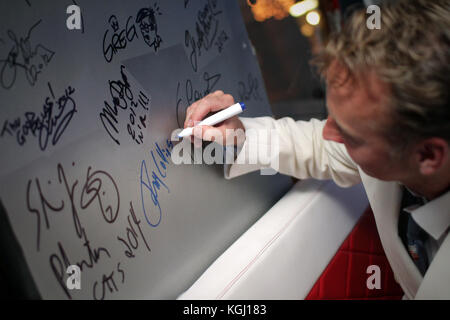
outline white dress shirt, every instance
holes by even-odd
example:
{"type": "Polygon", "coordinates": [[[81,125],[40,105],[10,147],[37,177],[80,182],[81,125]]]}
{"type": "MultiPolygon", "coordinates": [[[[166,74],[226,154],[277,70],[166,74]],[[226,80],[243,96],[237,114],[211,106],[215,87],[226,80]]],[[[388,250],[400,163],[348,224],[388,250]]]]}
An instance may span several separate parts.
{"type": "Polygon", "coordinates": [[[409,212],[414,220],[429,236],[429,237],[425,243],[425,250],[426,248],[429,263],[431,263],[436,253],[443,242],[449,231],[450,221],[450,190],[436,198],[430,201],[422,197],[425,203],[423,206],[412,206],[403,209],[408,212],[409,212]]]}

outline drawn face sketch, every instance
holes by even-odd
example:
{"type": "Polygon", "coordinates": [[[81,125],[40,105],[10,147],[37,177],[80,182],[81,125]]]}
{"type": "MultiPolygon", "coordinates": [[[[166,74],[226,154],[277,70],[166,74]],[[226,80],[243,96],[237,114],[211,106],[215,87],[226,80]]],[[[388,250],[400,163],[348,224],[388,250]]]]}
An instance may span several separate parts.
{"type": "Polygon", "coordinates": [[[156,52],[160,45],[162,41],[161,37],[157,34],[157,26],[155,14],[155,10],[151,8],[142,8],[137,15],[136,22],[139,23],[140,30],[143,37],[148,46],[153,47],[156,52]]]}

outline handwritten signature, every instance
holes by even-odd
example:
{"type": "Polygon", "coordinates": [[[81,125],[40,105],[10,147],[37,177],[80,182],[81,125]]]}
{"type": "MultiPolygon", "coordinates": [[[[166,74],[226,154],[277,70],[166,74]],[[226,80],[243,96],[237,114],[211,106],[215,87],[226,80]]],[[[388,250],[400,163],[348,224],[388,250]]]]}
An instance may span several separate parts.
{"type": "Polygon", "coordinates": [[[202,78],[205,88],[203,89],[198,89],[194,88],[191,80],[187,79],[184,83],[184,90],[181,90],[181,82],[178,82],[177,86],[176,101],[176,111],[178,127],[183,127],[182,119],[184,119],[185,112],[188,106],[212,92],[218,82],[221,78],[221,74],[218,73],[211,75],[207,72],[203,72],[203,78],[202,78]]]}
{"type": "Polygon", "coordinates": [[[155,3],[154,5],[140,9],[136,15],[135,21],[132,15],[128,17],[124,28],[120,27],[119,21],[115,15],[111,15],[108,20],[110,28],[105,31],[103,39],[103,56],[108,63],[112,61],[113,57],[121,50],[125,49],[129,43],[138,38],[137,26],[141,32],[142,37],[144,41],[149,47],[153,47],[154,51],[157,52],[163,40],[158,32],[157,16],[163,15],[160,11],[159,6],[155,3]],[[112,29],[112,33],[110,33],[110,29],[112,29]]]}
{"type": "Polygon", "coordinates": [[[55,52],[47,48],[42,44],[40,43],[34,46],[31,41],[31,32],[40,24],[42,20],[38,20],[29,30],[25,38],[21,37],[19,39],[12,30],[7,30],[7,35],[13,44],[5,59],[0,60],[0,85],[5,89],[11,89],[15,83],[19,69],[23,70],[30,85],[34,86],[38,79],[38,76],[50,62],[54,56],[55,52]]]}
{"type": "Polygon", "coordinates": [[[18,144],[22,146],[26,143],[28,136],[38,137],[39,146],[42,151],[46,150],[50,140],[53,146],[57,144],[65,130],[66,130],[75,113],[77,112],[75,100],[72,96],[76,90],[70,86],[66,88],[64,93],[56,99],[51,84],[48,84],[50,95],[45,98],[42,111],[39,113],[29,111],[24,113],[23,117],[19,117],[11,121],[5,120],[0,136],[3,137],[7,134],[10,136],[15,136],[18,144]]]}
{"type": "MultiPolygon", "coordinates": [[[[81,181],[76,179],[70,183],[63,165],[59,163],[57,166],[57,183],[65,190],[66,198],[55,201],[50,200],[45,194],[44,186],[41,183],[39,178],[31,179],[27,182],[26,199],[27,210],[36,217],[37,238],[36,239],[36,250],[40,252],[41,228],[42,224],[47,230],[51,229],[49,212],[59,213],[65,209],[71,211],[73,223],[77,238],[81,240],[87,251],[88,258],[76,263],[81,269],[86,268],[93,268],[98,262],[102,256],[106,256],[110,258],[109,250],[103,247],[92,248],[85,229],[82,225],[79,215],[79,210],[85,210],[92,205],[96,204],[98,209],[101,213],[104,220],[108,223],[114,223],[118,215],[120,204],[120,197],[118,188],[116,183],[110,174],[102,170],[97,170],[93,171],[91,167],[88,167],[85,179],[81,181]],[[81,189],[76,187],[81,185],[81,189]]],[[[49,262],[56,279],[70,300],[71,296],[64,282],[65,271],[68,266],[73,264],[68,257],[61,242],[58,240],[58,249],[59,253],[54,253],[50,255],[49,262]]],[[[75,166],[74,162],[71,166],[75,166]]]]}
{"type": "Polygon", "coordinates": [[[104,274],[102,275],[101,282],[101,293],[99,297],[98,295],[97,286],[99,285],[98,281],[95,281],[93,285],[93,296],[94,300],[102,300],[105,298],[106,292],[114,293],[119,291],[118,287],[117,287],[115,279],[117,277],[114,272],[116,271],[121,274],[121,283],[123,284],[125,280],[125,273],[124,269],[120,267],[120,262],[118,262],[116,268],[116,270],[111,271],[108,275],[104,274]]]}
{"type": "Polygon", "coordinates": [[[166,147],[161,148],[158,143],[155,143],[155,148],[150,151],[153,169],[149,175],[150,170],[148,169],[146,160],[142,160],[140,170],[140,183],[142,207],[147,223],[152,227],[156,227],[160,224],[162,217],[162,212],[161,205],[158,198],[160,189],[164,187],[169,194],[170,190],[165,183],[167,176],[167,166],[170,162],[171,151],[173,148],[173,144],[171,140],[166,140],[166,147]],[[151,210],[146,209],[146,200],[149,196],[153,204],[157,209],[157,214],[152,217],[151,214],[151,210]],[[157,219],[153,219],[156,215],[157,219]]]}
{"type": "Polygon", "coordinates": [[[217,17],[222,11],[217,10],[217,0],[207,0],[207,1],[203,8],[198,11],[195,26],[195,31],[191,33],[189,30],[185,30],[185,46],[191,50],[189,57],[191,65],[194,71],[197,72],[198,68],[198,59],[202,54],[202,50],[209,51],[215,44],[218,48],[219,52],[221,52],[224,43],[228,38],[225,31],[220,32],[220,41],[215,43],[216,38],[219,31],[219,21],[217,17]]]}
{"type": "Polygon", "coordinates": [[[108,101],[104,101],[104,106],[99,115],[104,128],[115,143],[121,145],[118,136],[119,135],[118,120],[119,110],[128,110],[129,114],[127,126],[128,133],[137,144],[142,144],[144,139],[144,130],[146,127],[146,123],[147,117],[145,112],[149,110],[150,98],[146,96],[144,92],[140,91],[138,94],[134,93],[128,80],[128,78],[125,72],[125,66],[121,65],[121,79],[116,81],[108,81],[110,94],[112,101],[112,105],[108,101]]]}
{"type": "MultiPolygon", "coordinates": [[[[84,229],[81,225],[78,214],[77,204],[83,211],[95,203],[101,213],[104,220],[108,223],[114,223],[118,215],[120,204],[120,197],[118,188],[116,183],[111,175],[105,171],[101,170],[92,171],[92,167],[88,167],[85,179],[81,181],[81,190],[76,198],[76,188],[80,182],[77,178],[73,183],[69,183],[63,165],[58,163],[57,167],[58,179],[57,183],[65,188],[69,201],[62,200],[55,203],[49,200],[44,194],[44,190],[39,179],[30,179],[27,184],[26,201],[28,211],[36,216],[37,237],[36,240],[37,251],[40,251],[41,224],[49,231],[50,227],[49,212],[59,212],[68,207],[72,212],[74,225],[76,233],[79,238],[85,236],[84,229]],[[38,205],[34,203],[32,195],[33,191],[37,193],[38,205]],[[66,206],[66,202],[70,202],[70,206],[66,206]],[[106,199],[106,193],[110,196],[106,199]]],[[[76,166],[73,162],[71,166],[76,166]]]]}
{"type": "Polygon", "coordinates": [[[151,250],[140,225],[142,221],[138,219],[136,215],[131,200],[130,202],[130,210],[129,208],[130,213],[127,217],[128,224],[126,228],[126,237],[121,237],[117,236],[117,240],[124,244],[126,248],[124,253],[127,258],[135,258],[135,250],[137,250],[139,246],[139,235],[149,253],[151,250]],[[135,226],[137,229],[136,231],[135,226]]]}
{"type": "Polygon", "coordinates": [[[113,31],[112,35],[109,39],[108,35],[110,31],[109,29],[105,30],[103,41],[103,53],[104,57],[107,62],[112,62],[113,56],[117,53],[119,49],[125,49],[128,43],[134,40],[137,36],[136,28],[133,21],[130,25],[130,21],[134,18],[131,16],[128,17],[125,28],[119,31],[119,23],[115,15],[111,15],[108,21],[113,31]]]}
{"type": "Polygon", "coordinates": [[[259,83],[258,78],[257,78],[251,73],[249,73],[247,78],[247,82],[243,81],[239,81],[238,85],[238,89],[240,101],[248,101],[252,99],[259,101],[263,100],[262,99],[259,92],[259,83]]]}

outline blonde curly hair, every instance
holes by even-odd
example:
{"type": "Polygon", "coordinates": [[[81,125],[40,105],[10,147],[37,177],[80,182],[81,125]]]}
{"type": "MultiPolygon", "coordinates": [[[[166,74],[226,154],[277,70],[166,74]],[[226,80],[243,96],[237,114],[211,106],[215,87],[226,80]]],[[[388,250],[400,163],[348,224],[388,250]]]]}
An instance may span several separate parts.
{"type": "Polygon", "coordinates": [[[359,74],[363,74],[369,70],[373,71],[378,77],[390,87],[389,108],[392,121],[386,134],[387,139],[398,146],[429,137],[440,137],[450,141],[450,0],[397,0],[381,5],[381,29],[367,29],[366,24],[367,16],[365,10],[355,12],[343,27],[341,32],[331,35],[325,48],[313,61],[322,76],[327,80],[327,71],[334,60],[345,68],[349,76],[354,78],[359,74]]]}

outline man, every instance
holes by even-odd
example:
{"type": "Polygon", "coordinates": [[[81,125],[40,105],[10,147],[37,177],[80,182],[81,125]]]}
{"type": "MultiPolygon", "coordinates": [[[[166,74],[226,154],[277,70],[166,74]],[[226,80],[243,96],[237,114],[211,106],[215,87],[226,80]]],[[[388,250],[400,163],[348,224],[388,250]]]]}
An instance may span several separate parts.
{"type": "MultiPolygon", "coordinates": [[[[362,182],[366,190],[375,218],[379,234],[387,257],[398,281],[408,299],[439,298],[450,299],[450,239],[448,235],[450,220],[450,0],[400,0],[381,7],[381,29],[370,30],[366,28],[366,16],[364,12],[355,13],[339,34],[332,36],[323,53],[315,61],[327,84],[327,104],[329,115],[326,121],[313,120],[306,122],[285,118],[276,121],[269,117],[251,119],[234,117],[215,127],[202,126],[202,130],[193,130],[204,140],[211,140],[213,130],[219,130],[225,138],[227,129],[247,131],[251,129],[276,130],[279,140],[279,172],[301,178],[332,179],[342,187],[362,182]],[[416,200],[414,205],[408,199],[416,200]]],[[[233,104],[233,97],[218,91],[191,105],[187,111],[185,126],[191,126],[208,114],[233,104]]],[[[226,177],[231,178],[258,168],[254,166],[234,164],[227,168],[226,177]]],[[[251,146],[251,141],[243,137],[236,163],[251,146]]]]}

